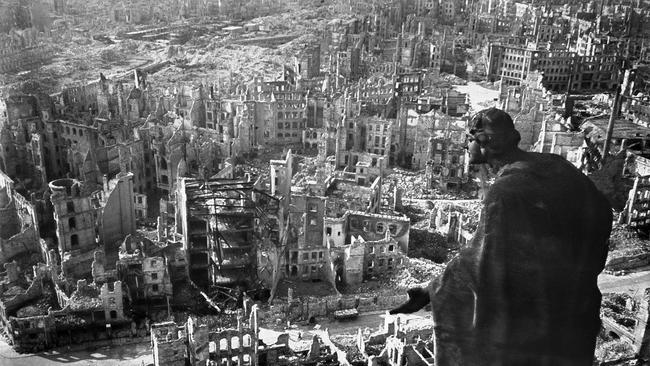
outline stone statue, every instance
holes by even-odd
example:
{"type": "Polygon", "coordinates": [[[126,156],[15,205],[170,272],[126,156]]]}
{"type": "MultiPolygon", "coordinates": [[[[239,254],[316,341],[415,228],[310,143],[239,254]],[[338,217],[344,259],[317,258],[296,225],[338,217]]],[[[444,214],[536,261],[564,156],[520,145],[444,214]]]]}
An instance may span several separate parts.
{"type": "Polygon", "coordinates": [[[599,314],[601,295],[597,285],[597,277],[604,267],[612,221],[611,207],[605,197],[585,175],[559,155],[524,152],[517,147],[520,136],[508,114],[498,109],[491,108],[478,113],[471,124],[469,150],[471,164],[486,164],[498,176],[486,195],[480,223],[473,239],[449,264],[441,277],[432,280],[428,289],[416,288],[409,290],[409,301],[390,313],[414,312],[431,302],[434,324],[435,364],[439,366],[456,365],[592,365],[596,338],[600,328],[599,314]]]}

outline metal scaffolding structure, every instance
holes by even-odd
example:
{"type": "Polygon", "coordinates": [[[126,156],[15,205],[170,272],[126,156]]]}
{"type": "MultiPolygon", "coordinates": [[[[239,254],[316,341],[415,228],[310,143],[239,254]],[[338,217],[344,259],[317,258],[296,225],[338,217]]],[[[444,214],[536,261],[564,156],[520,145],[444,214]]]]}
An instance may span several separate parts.
{"type": "Polygon", "coordinates": [[[190,266],[202,266],[206,264],[209,286],[234,286],[257,287],[260,283],[257,272],[257,250],[263,234],[277,226],[274,218],[279,208],[278,198],[256,188],[254,183],[241,179],[212,179],[205,181],[193,179],[185,179],[186,212],[190,230],[188,234],[190,241],[188,248],[191,252],[190,266]],[[207,253],[207,263],[203,262],[207,253]],[[192,254],[196,260],[193,264],[192,254]]]}

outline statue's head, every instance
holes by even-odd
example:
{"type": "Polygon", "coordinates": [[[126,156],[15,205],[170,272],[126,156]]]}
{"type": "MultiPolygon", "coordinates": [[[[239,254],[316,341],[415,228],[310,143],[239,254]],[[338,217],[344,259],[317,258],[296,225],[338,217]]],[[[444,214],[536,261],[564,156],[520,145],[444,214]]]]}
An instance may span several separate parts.
{"type": "Polygon", "coordinates": [[[469,142],[468,147],[470,156],[469,161],[470,164],[480,164],[487,163],[492,159],[496,159],[509,153],[517,150],[520,139],[520,134],[514,127],[513,121],[509,114],[497,108],[488,108],[477,113],[470,122],[470,128],[468,136],[469,142]]]}

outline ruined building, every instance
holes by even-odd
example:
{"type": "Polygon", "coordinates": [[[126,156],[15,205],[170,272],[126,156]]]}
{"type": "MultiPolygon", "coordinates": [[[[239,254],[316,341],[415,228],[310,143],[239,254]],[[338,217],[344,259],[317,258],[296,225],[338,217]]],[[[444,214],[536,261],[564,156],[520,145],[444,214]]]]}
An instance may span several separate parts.
{"type": "Polygon", "coordinates": [[[163,303],[173,295],[172,274],[170,271],[171,258],[161,253],[155,253],[157,247],[151,242],[144,238],[133,235],[129,235],[125,239],[120,248],[119,259],[115,265],[118,276],[123,282],[130,293],[130,298],[133,303],[153,303],[158,302],[163,303]]]}
{"type": "Polygon", "coordinates": [[[254,183],[241,179],[212,179],[205,181],[190,178],[180,179],[176,194],[177,203],[176,220],[178,229],[182,235],[183,248],[186,252],[190,279],[201,286],[217,285],[222,286],[234,286],[239,285],[252,286],[257,285],[257,261],[258,251],[263,245],[271,247],[277,245],[278,215],[279,206],[277,198],[255,188],[254,183]]]}
{"type": "Polygon", "coordinates": [[[71,179],[60,179],[50,182],[50,187],[52,194],[50,198],[54,208],[54,217],[57,226],[56,231],[59,252],[62,268],[65,274],[71,278],[88,278],[96,249],[103,250],[110,259],[109,263],[114,265],[119,247],[123,238],[127,235],[135,232],[135,218],[132,174],[125,174],[109,182],[103,187],[98,189],[90,185],[71,179]]]}
{"type": "Polygon", "coordinates": [[[538,71],[544,75],[543,83],[550,90],[557,92],[608,91],[619,85],[619,71],[622,59],[616,51],[590,52],[579,51],[580,43],[577,50],[570,50],[563,44],[556,49],[545,47],[540,44],[533,43],[529,45],[521,44],[490,43],[486,68],[487,75],[490,80],[502,80],[503,85],[521,85],[531,72],[538,71]]]}
{"type": "Polygon", "coordinates": [[[408,250],[408,242],[410,227],[409,219],[383,207],[381,202],[382,160],[372,165],[365,162],[358,162],[355,172],[337,171],[316,172],[316,176],[308,176],[291,183],[291,212],[296,212],[296,219],[290,221],[290,225],[295,226],[297,239],[288,248],[286,275],[290,278],[298,278],[304,280],[324,280],[334,284],[358,284],[364,280],[383,273],[396,271],[405,261],[405,254],[408,250]],[[324,172],[322,184],[318,176],[324,172]]]}
{"type": "Polygon", "coordinates": [[[214,324],[210,318],[204,319],[189,317],[187,321],[180,325],[172,321],[152,325],[151,334],[152,349],[155,366],[170,365],[184,365],[189,364],[194,366],[217,365],[223,366],[232,365],[297,365],[311,365],[315,364],[336,366],[341,364],[338,359],[338,351],[329,340],[326,332],[320,337],[314,335],[307,349],[297,349],[291,340],[288,333],[268,332],[265,336],[260,332],[257,305],[247,306],[236,317],[234,326],[227,327],[214,324]]]}
{"type": "Polygon", "coordinates": [[[433,344],[429,341],[433,334],[433,324],[427,321],[417,323],[402,320],[399,316],[386,315],[383,326],[379,331],[365,335],[359,330],[356,339],[356,346],[362,357],[371,365],[388,365],[392,366],[415,365],[434,365],[434,355],[433,344]]]}
{"type": "MultiPolygon", "coordinates": [[[[3,50],[0,53],[0,74],[11,73],[32,69],[50,61],[54,55],[54,50],[38,34],[38,30],[32,27],[24,29],[12,29],[5,32],[0,32],[0,48],[3,50]]],[[[1,22],[3,27],[8,23],[1,22]]]]}
{"type": "Polygon", "coordinates": [[[358,284],[365,280],[388,273],[393,273],[406,264],[407,258],[410,223],[408,218],[389,214],[374,214],[355,211],[348,211],[341,218],[325,217],[325,225],[327,246],[330,251],[331,267],[336,283],[358,284]]]}
{"type": "Polygon", "coordinates": [[[10,263],[15,259],[20,258],[36,256],[36,258],[43,259],[44,248],[48,245],[44,240],[40,238],[38,212],[37,203],[29,201],[19,193],[17,192],[13,181],[4,174],[0,172],[0,216],[3,218],[0,221],[0,263],[10,263]]]}
{"type": "Polygon", "coordinates": [[[56,269],[49,265],[40,264],[33,267],[33,272],[19,271],[15,262],[5,265],[7,272],[0,282],[3,295],[0,301],[0,321],[10,341],[18,350],[32,352],[52,347],[81,343],[91,340],[106,339],[112,335],[118,337],[132,334],[131,319],[124,314],[124,297],[120,281],[105,283],[100,287],[94,284],[88,285],[86,280],[80,280],[72,288],[56,275],[56,269]],[[103,329],[99,333],[94,329],[103,329]]]}

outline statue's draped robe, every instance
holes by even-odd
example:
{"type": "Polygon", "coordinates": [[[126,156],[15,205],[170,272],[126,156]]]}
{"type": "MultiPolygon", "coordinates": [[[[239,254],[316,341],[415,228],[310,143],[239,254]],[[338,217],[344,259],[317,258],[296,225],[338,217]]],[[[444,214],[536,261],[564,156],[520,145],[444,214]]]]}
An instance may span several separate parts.
{"type": "Polygon", "coordinates": [[[442,277],[431,282],[430,291],[435,327],[436,366],[461,365],[550,365],[591,365],[600,324],[599,313],[601,294],[597,286],[597,277],[604,267],[613,214],[606,199],[587,178],[560,156],[547,154],[528,153],[526,159],[503,167],[485,199],[480,223],[474,238],[447,267],[442,277]]]}

